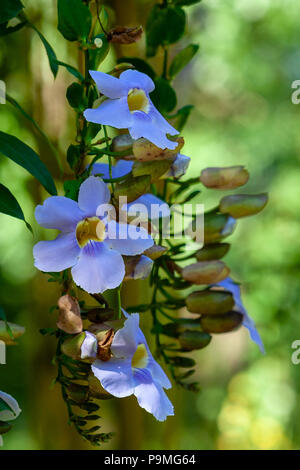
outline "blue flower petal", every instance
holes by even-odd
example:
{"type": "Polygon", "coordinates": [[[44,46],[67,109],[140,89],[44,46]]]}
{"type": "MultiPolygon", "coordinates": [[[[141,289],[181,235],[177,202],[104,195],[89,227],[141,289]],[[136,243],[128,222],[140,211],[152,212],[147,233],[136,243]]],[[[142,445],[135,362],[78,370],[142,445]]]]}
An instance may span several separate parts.
{"type": "Polygon", "coordinates": [[[170,209],[167,203],[159,198],[150,193],[141,196],[134,201],[128,204],[123,204],[122,209],[127,211],[129,215],[133,215],[134,217],[138,213],[145,215],[148,218],[157,219],[171,216],[170,215],[170,209]]]}
{"type": "Polygon", "coordinates": [[[120,129],[126,128],[132,125],[133,119],[133,114],[129,110],[126,95],[126,97],[114,100],[108,99],[101,103],[99,107],[94,109],[90,108],[84,111],[84,116],[87,121],[100,124],[107,125],[120,129]]]}
{"type": "Polygon", "coordinates": [[[89,293],[101,293],[108,289],[113,289],[120,285],[125,275],[125,268],[123,258],[118,252],[107,248],[104,243],[90,241],[81,251],[77,264],[72,269],[72,275],[75,283],[89,293]]]}
{"type": "Polygon", "coordinates": [[[170,168],[166,174],[162,177],[174,177],[178,178],[184,175],[186,172],[190,162],[190,157],[180,154],[178,154],[172,164],[170,168]]]}
{"type": "Polygon", "coordinates": [[[147,370],[147,374],[143,369],[142,373],[135,371],[134,378],[136,384],[134,390],[134,394],[136,397],[140,406],[150,413],[159,421],[165,421],[168,416],[174,416],[174,409],[172,404],[161,386],[153,380],[150,373],[147,370]]]}
{"type": "MultiPolygon", "coordinates": [[[[151,117],[151,113],[147,114],[140,111],[136,111],[132,114],[133,118],[131,123],[128,123],[128,128],[129,132],[133,139],[137,139],[143,137],[147,139],[153,143],[160,148],[165,149],[163,148],[176,149],[177,143],[170,140],[166,137],[166,132],[164,128],[160,127],[160,125],[155,123],[151,117]]],[[[157,116],[152,110],[152,116],[157,116]]]]}
{"type": "MultiPolygon", "coordinates": [[[[150,110],[149,114],[154,123],[164,132],[173,136],[174,135],[178,135],[179,133],[159,112],[155,107],[150,99],[150,110]]],[[[177,145],[177,143],[175,143],[175,148],[177,145]]]]}
{"type": "Polygon", "coordinates": [[[90,331],[85,331],[85,337],[81,346],[81,356],[79,356],[83,359],[96,357],[97,353],[98,342],[96,336],[89,332],[90,331]]]}
{"type": "Polygon", "coordinates": [[[134,88],[140,88],[144,90],[148,93],[152,92],[155,88],[154,82],[152,80],[149,76],[143,73],[136,70],[129,69],[121,73],[120,77],[120,81],[126,86],[128,90],[134,88]]]}
{"type": "Polygon", "coordinates": [[[97,211],[98,206],[109,203],[110,197],[110,192],[107,185],[99,178],[93,176],[89,176],[81,185],[79,190],[78,203],[81,210],[88,216],[95,216],[97,211]]]}
{"type": "Polygon", "coordinates": [[[138,227],[132,224],[128,225],[123,223],[118,223],[112,220],[107,223],[108,236],[103,243],[108,247],[124,255],[130,256],[140,254],[149,248],[154,244],[153,240],[146,230],[142,227],[138,227]]]}
{"type": "Polygon", "coordinates": [[[126,318],[123,328],[122,328],[116,332],[112,343],[111,350],[115,357],[120,358],[130,359],[130,362],[137,348],[138,344],[139,320],[139,314],[134,314],[128,315],[125,311],[127,320],[126,318]]]}
{"type": "Polygon", "coordinates": [[[91,368],[94,375],[100,382],[102,386],[107,392],[116,397],[121,398],[129,396],[133,394],[134,390],[134,383],[132,370],[131,365],[131,360],[125,360],[116,358],[112,358],[108,361],[104,362],[100,360],[96,360],[93,364],[91,368]]]}
{"type": "Polygon", "coordinates": [[[65,197],[59,196],[53,196],[46,199],[42,205],[38,205],[35,210],[35,217],[38,223],[43,227],[51,229],[58,229],[64,232],[69,232],[75,229],[77,224],[84,216],[83,212],[79,208],[77,202],[65,197]]]}
{"type": "Polygon", "coordinates": [[[60,234],[55,240],[49,241],[41,241],[34,246],[33,253],[35,261],[34,264],[39,270],[46,272],[60,272],[75,265],[77,261],[80,251],[76,238],[75,233],[68,233],[66,234],[60,234]]]}
{"type": "MultiPolygon", "coordinates": [[[[119,160],[114,166],[113,164],[111,170],[112,176],[112,178],[118,178],[123,176],[131,172],[133,164],[133,161],[119,160]]],[[[98,174],[102,174],[102,178],[105,179],[110,179],[109,170],[109,165],[105,163],[95,163],[93,166],[91,173],[93,175],[98,174]]]]}
{"type": "Polygon", "coordinates": [[[98,89],[101,93],[109,98],[114,99],[119,98],[122,96],[127,95],[127,87],[122,81],[115,77],[111,75],[102,72],[89,70],[89,72],[92,78],[96,84],[98,89]]]}
{"type": "Polygon", "coordinates": [[[148,257],[144,255],[141,255],[141,256],[135,267],[132,278],[136,280],[137,279],[146,279],[150,274],[152,270],[153,264],[153,260],[152,260],[148,257]]]}

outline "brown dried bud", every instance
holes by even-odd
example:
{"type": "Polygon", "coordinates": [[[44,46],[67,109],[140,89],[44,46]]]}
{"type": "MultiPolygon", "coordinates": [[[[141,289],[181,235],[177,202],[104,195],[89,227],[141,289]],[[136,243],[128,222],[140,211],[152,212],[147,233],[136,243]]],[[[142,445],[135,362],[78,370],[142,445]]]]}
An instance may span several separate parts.
{"type": "Polygon", "coordinates": [[[158,147],[145,138],[140,138],[134,141],[132,147],[133,151],[133,155],[132,159],[140,161],[144,161],[163,160],[170,159],[179,153],[184,144],[184,137],[179,137],[173,140],[178,143],[177,147],[173,150],[167,149],[162,149],[158,147]]]}
{"type": "Polygon", "coordinates": [[[113,318],[114,316],[114,310],[109,308],[96,308],[89,310],[87,313],[87,317],[90,322],[96,323],[100,323],[105,322],[113,318]]]}
{"type": "Polygon", "coordinates": [[[214,244],[206,245],[201,249],[196,252],[196,255],[197,261],[207,261],[220,259],[224,257],[227,253],[229,251],[230,245],[229,243],[216,243],[214,244]]]}
{"type": "Polygon", "coordinates": [[[111,328],[103,334],[102,338],[98,340],[98,345],[97,356],[100,360],[104,361],[108,361],[111,357],[111,345],[113,341],[114,335],[114,330],[111,328]]]}
{"type": "Polygon", "coordinates": [[[230,167],[212,167],[202,170],[200,177],[202,184],[208,188],[212,188],[222,190],[230,189],[234,189],[246,184],[249,178],[249,174],[247,170],[242,166],[232,166],[230,167]]]}
{"type": "Polygon", "coordinates": [[[144,255],[148,257],[153,260],[156,260],[167,252],[167,248],[163,246],[157,245],[154,244],[153,246],[148,249],[144,251],[144,255]]]}
{"type": "Polygon", "coordinates": [[[245,194],[225,196],[220,202],[219,210],[223,213],[228,214],[235,218],[244,217],[254,215],[258,213],[263,210],[268,201],[268,193],[261,193],[263,194],[247,195],[245,194]]]}
{"type": "Polygon", "coordinates": [[[204,331],[211,333],[225,333],[234,330],[240,326],[243,320],[243,316],[240,312],[232,311],[222,315],[217,315],[209,316],[203,315],[200,320],[204,331]]]}
{"type": "Polygon", "coordinates": [[[227,312],[231,310],[234,306],[234,301],[233,297],[231,293],[226,291],[217,291],[210,289],[204,289],[206,290],[193,292],[189,294],[186,300],[186,306],[190,312],[195,313],[207,315],[211,315],[222,314],[227,312]]]}
{"type": "Polygon", "coordinates": [[[191,330],[187,330],[180,334],[179,339],[180,344],[181,348],[185,351],[189,351],[201,349],[205,348],[210,342],[212,338],[211,335],[206,332],[203,332],[191,330]]]}
{"type": "Polygon", "coordinates": [[[57,324],[58,328],[67,333],[72,334],[76,334],[81,332],[83,328],[82,319],[81,320],[80,309],[79,304],[76,298],[73,297],[67,294],[59,298],[58,302],[59,312],[59,316],[57,324]]]}
{"type": "Polygon", "coordinates": [[[108,34],[107,38],[109,42],[121,44],[131,44],[136,42],[141,39],[142,34],[143,30],[142,26],[136,27],[130,27],[118,26],[114,28],[113,28],[108,34]]]}
{"type": "Polygon", "coordinates": [[[217,261],[198,262],[187,266],[182,269],[182,277],[186,280],[192,283],[197,284],[211,284],[219,282],[227,277],[230,271],[223,261],[215,260],[217,261]]]}

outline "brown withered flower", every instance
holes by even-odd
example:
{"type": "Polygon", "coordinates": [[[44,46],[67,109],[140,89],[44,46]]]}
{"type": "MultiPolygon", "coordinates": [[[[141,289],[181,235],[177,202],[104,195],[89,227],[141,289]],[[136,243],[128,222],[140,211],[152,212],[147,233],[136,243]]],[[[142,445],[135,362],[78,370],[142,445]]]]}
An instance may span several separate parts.
{"type": "Polygon", "coordinates": [[[111,357],[111,346],[114,336],[114,331],[111,327],[107,332],[106,331],[103,337],[99,340],[98,341],[97,357],[103,361],[108,361],[111,357]]]}
{"type": "Polygon", "coordinates": [[[81,319],[79,303],[78,303],[77,299],[68,294],[65,295],[58,298],[59,316],[57,324],[58,328],[67,333],[72,334],[76,334],[81,332],[83,328],[82,319],[81,319]]]}
{"type": "Polygon", "coordinates": [[[136,27],[130,27],[118,26],[114,28],[108,33],[107,40],[112,43],[125,44],[131,44],[136,42],[141,39],[142,34],[143,30],[142,26],[136,27]]]}

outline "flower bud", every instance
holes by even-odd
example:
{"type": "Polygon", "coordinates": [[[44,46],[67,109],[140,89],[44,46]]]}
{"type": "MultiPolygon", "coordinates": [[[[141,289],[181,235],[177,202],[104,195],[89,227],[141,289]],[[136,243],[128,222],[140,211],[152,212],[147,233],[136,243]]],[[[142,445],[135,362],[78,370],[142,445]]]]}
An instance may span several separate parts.
{"type": "Polygon", "coordinates": [[[95,377],[93,373],[90,373],[88,377],[88,382],[90,394],[92,397],[100,399],[108,399],[112,398],[112,395],[107,392],[102,386],[99,380],[95,377]]]}
{"type": "Polygon", "coordinates": [[[142,26],[136,27],[130,27],[118,26],[109,31],[109,32],[107,36],[108,41],[112,43],[125,44],[131,44],[136,42],[141,39],[142,34],[143,30],[142,26]]]}
{"type": "Polygon", "coordinates": [[[13,323],[7,322],[7,323],[3,321],[1,319],[0,324],[0,341],[2,341],[7,345],[13,345],[17,343],[14,341],[24,334],[25,330],[25,328],[19,325],[13,323]],[[6,325],[8,325],[13,335],[13,338],[11,337],[8,329],[6,325]]]}
{"type": "Polygon", "coordinates": [[[97,323],[102,323],[111,319],[114,317],[114,310],[109,308],[96,308],[89,310],[87,313],[87,317],[90,322],[97,323]]]}
{"type": "Polygon", "coordinates": [[[162,149],[158,147],[145,138],[136,139],[133,143],[133,155],[135,160],[142,161],[147,162],[145,161],[162,160],[169,159],[173,157],[178,153],[179,153],[184,144],[184,140],[183,137],[179,137],[174,139],[178,144],[174,150],[166,149],[162,149]]]}
{"type": "Polygon", "coordinates": [[[246,184],[249,178],[249,174],[247,170],[242,166],[233,166],[229,167],[212,167],[202,170],[200,177],[202,184],[208,188],[211,188],[223,190],[230,189],[234,189],[243,185],[246,184]]]}
{"type": "Polygon", "coordinates": [[[151,259],[146,256],[142,255],[135,256],[123,256],[124,261],[125,265],[125,275],[124,280],[129,280],[146,279],[150,274],[152,269],[153,263],[151,259]]]}
{"type": "Polygon", "coordinates": [[[217,260],[223,258],[227,253],[229,251],[230,245],[229,243],[217,243],[213,244],[210,244],[205,246],[201,249],[196,252],[196,255],[197,261],[204,261],[217,260]]]}
{"type": "Polygon", "coordinates": [[[229,311],[233,308],[235,303],[233,297],[231,293],[226,291],[217,291],[206,289],[207,290],[192,292],[194,293],[189,294],[186,300],[186,306],[190,312],[195,313],[206,315],[212,315],[221,314],[225,313],[229,311]]]}
{"type": "Polygon", "coordinates": [[[135,162],[132,169],[132,174],[136,177],[143,175],[150,175],[152,184],[162,176],[169,170],[173,162],[169,159],[166,160],[151,161],[143,162],[135,162]]]}
{"type": "Polygon", "coordinates": [[[211,333],[225,333],[234,330],[240,326],[243,320],[243,316],[241,313],[233,311],[228,312],[228,313],[220,315],[214,315],[210,316],[208,315],[203,315],[200,320],[202,326],[204,331],[211,333]]]}
{"type": "Polygon", "coordinates": [[[159,258],[167,252],[167,248],[163,246],[157,245],[154,244],[153,246],[148,249],[144,251],[144,255],[148,257],[153,260],[155,260],[159,258]]]}
{"type": "Polygon", "coordinates": [[[169,357],[169,362],[175,366],[176,367],[189,368],[195,366],[196,362],[191,358],[184,357],[178,356],[174,357],[169,357]]]}
{"type": "Polygon", "coordinates": [[[59,316],[57,324],[58,328],[65,332],[69,334],[76,334],[81,332],[83,328],[82,319],[81,320],[80,309],[79,304],[76,298],[73,297],[67,294],[59,298],[58,302],[59,312],[59,316]]]}
{"type": "Polygon", "coordinates": [[[225,196],[220,202],[219,210],[223,213],[230,214],[232,217],[237,218],[249,216],[254,215],[258,213],[263,210],[266,205],[268,201],[268,196],[266,192],[261,194],[253,195],[245,195],[247,194],[225,196]]]}
{"type": "Polygon", "coordinates": [[[227,277],[230,271],[223,261],[215,260],[217,261],[208,261],[198,262],[185,267],[182,270],[182,276],[185,280],[195,284],[211,284],[219,282],[227,277]]]}
{"type": "Polygon", "coordinates": [[[190,351],[205,348],[210,342],[212,338],[211,335],[206,332],[195,331],[189,330],[187,330],[180,334],[179,338],[178,338],[182,349],[186,351],[190,351]]]}
{"type": "Polygon", "coordinates": [[[150,175],[141,175],[143,176],[134,177],[130,176],[120,183],[116,183],[114,194],[117,201],[120,196],[127,196],[127,202],[131,202],[135,200],[142,195],[148,192],[150,187],[151,179],[150,175]]]}
{"type": "Polygon", "coordinates": [[[10,423],[6,422],[0,421],[0,435],[2,435],[6,433],[11,430],[12,426],[10,423]]]}
{"type": "Polygon", "coordinates": [[[233,233],[234,229],[235,229],[236,223],[235,219],[227,215],[223,214],[210,213],[204,215],[204,238],[205,244],[208,244],[216,242],[228,236],[233,233]]]}
{"type": "Polygon", "coordinates": [[[130,134],[122,134],[113,138],[112,143],[112,151],[117,153],[122,152],[122,153],[127,151],[129,152],[132,150],[133,140],[130,134]]]}
{"type": "Polygon", "coordinates": [[[10,395],[2,391],[0,391],[0,421],[9,421],[13,420],[17,418],[21,412],[21,410],[19,406],[17,401],[10,395]]]}
{"type": "Polygon", "coordinates": [[[68,397],[74,401],[79,404],[82,404],[86,402],[88,398],[89,392],[89,388],[90,387],[76,384],[70,384],[66,389],[66,390],[68,397]]]}
{"type": "Polygon", "coordinates": [[[170,337],[177,338],[185,331],[187,330],[202,331],[202,328],[199,320],[197,319],[180,319],[180,321],[172,322],[163,325],[162,327],[161,334],[163,334],[170,337]]]}
{"type": "Polygon", "coordinates": [[[85,332],[82,332],[82,333],[67,339],[63,343],[61,348],[63,353],[69,357],[76,360],[81,360],[81,346],[85,338],[85,332]]]}

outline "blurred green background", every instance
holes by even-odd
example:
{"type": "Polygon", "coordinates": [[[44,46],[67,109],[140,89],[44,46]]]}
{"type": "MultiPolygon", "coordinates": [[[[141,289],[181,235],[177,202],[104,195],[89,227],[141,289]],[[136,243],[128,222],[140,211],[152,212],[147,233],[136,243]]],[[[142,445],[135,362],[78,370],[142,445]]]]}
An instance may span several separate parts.
{"type": "MultiPolygon", "coordinates": [[[[134,398],[102,402],[103,431],[116,431],[116,436],[104,449],[300,449],[300,367],[291,363],[292,341],[300,339],[299,298],[300,264],[300,172],[299,163],[300,141],[300,106],[291,103],[292,82],[300,78],[300,46],[299,27],[300,3],[294,0],[204,0],[201,4],[188,8],[188,28],[184,39],[172,50],[172,54],[191,42],[200,44],[200,51],[192,62],[174,81],[180,105],[195,104],[195,109],[184,131],[185,141],[184,153],[192,157],[189,175],[194,176],[207,166],[246,165],[252,175],[243,192],[270,192],[270,203],[259,216],[239,221],[237,230],[229,239],[233,246],[226,258],[235,279],[242,281],[244,303],[258,327],[266,347],[266,355],[262,356],[245,329],[215,337],[207,349],[194,354],[198,364],[197,377],[203,390],[196,394],[173,388],[169,395],[175,406],[176,415],[161,425],[137,406],[134,398]]],[[[37,226],[33,216],[34,207],[47,196],[40,187],[22,168],[0,157],[0,178],[16,196],[34,230],[33,239],[22,222],[0,215],[0,300],[10,321],[25,325],[27,332],[16,347],[8,347],[6,365],[0,365],[0,388],[16,397],[23,411],[10,433],[4,436],[4,449],[65,449],[88,448],[67,423],[67,416],[58,385],[50,388],[56,369],[51,363],[55,346],[53,338],[41,336],[38,329],[55,325],[55,315],[48,311],[59,295],[55,286],[33,267],[32,244],[42,237],[51,236],[37,226]]],[[[55,83],[50,72],[46,55],[38,36],[31,30],[25,28],[0,41],[0,79],[5,81],[7,90],[37,121],[60,151],[62,158],[75,133],[75,115],[67,104],[64,91],[73,79],[61,68],[55,83]]],[[[38,26],[54,48],[59,59],[77,65],[76,45],[66,43],[56,28],[56,1],[24,0],[28,17],[38,26]]],[[[43,160],[58,178],[56,163],[46,143],[35,133],[33,127],[8,103],[0,106],[0,129],[20,138],[37,150],[43,160]]],[[[152,2],[147,0],[108,1],[113,23],[131,25],[144,24],[152,2]]],[[[205,190],[199,200],[209,208],[225,193],[205,190]]],[[[123,54],[144,56],[144,41],[139,45],[123,47],[123,54]]],[[[108,55],[102,70],[109,71],[119,50],[108,55]]],[[[161,67],[161,55],[152,61],[153,67],[161,67]]],[[[129,286],[124,295],[134,299],[133,289],[129,286]]]]}

